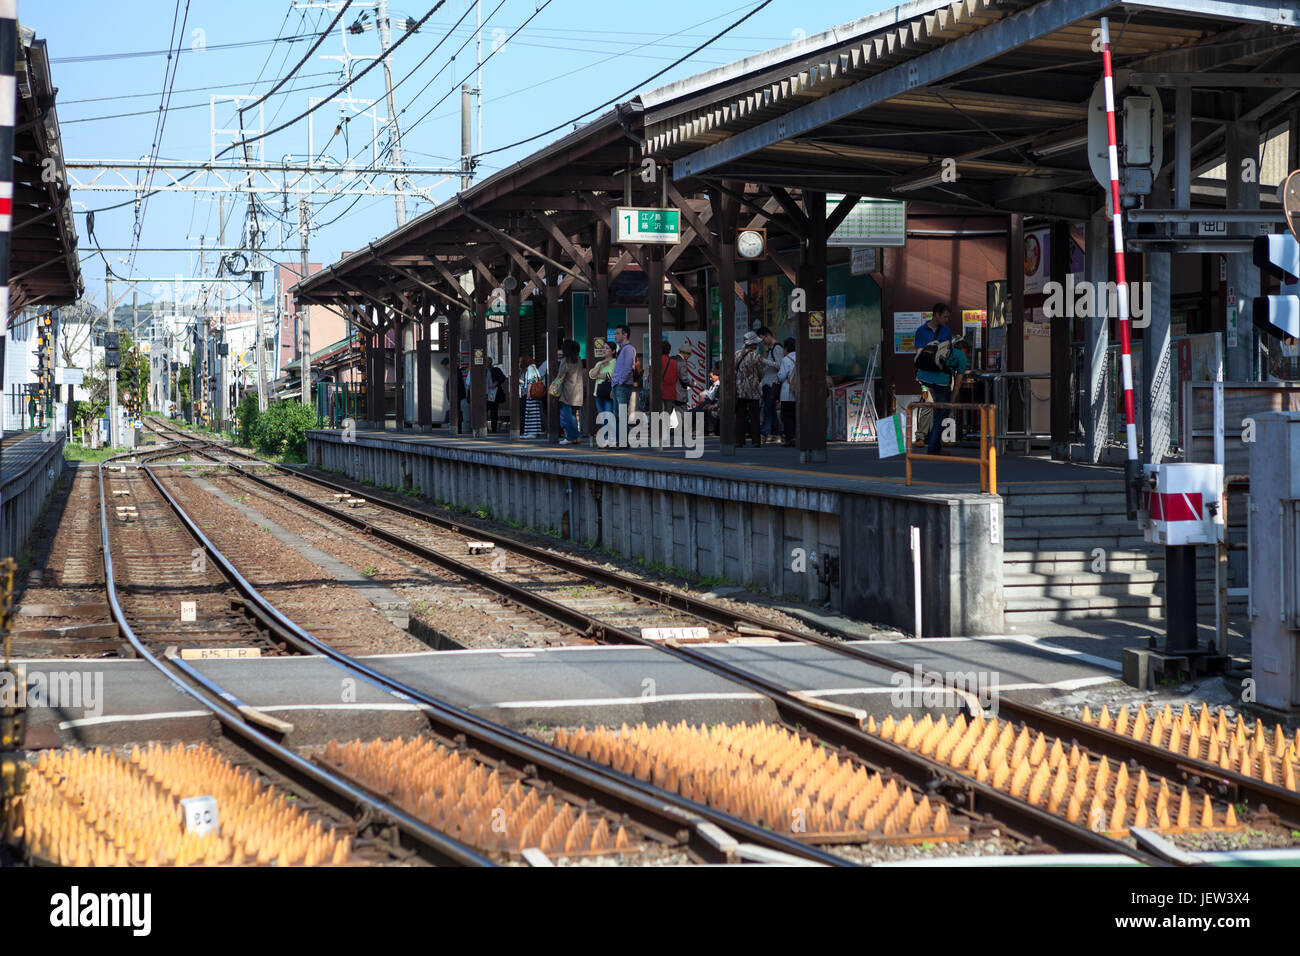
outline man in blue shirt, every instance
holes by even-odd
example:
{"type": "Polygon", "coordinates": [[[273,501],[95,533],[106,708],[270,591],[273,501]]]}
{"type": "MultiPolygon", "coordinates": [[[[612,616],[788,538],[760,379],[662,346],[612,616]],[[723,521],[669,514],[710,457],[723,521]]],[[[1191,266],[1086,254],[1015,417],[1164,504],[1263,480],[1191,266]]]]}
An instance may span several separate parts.
{"type": "MultiPolygon", "coordinates": [[[[931,427],[927,437],[926,454],[937,454],[941,453],[942,422],[944,417],[941,413],[941,408],[952,400],[952,375],[946,371],[936,372],[918,369],[916,373],[918,381],[929,391],[934,405],[931,427]]],[[[949,328],[950,310],[945,303],[935,303],[931,318],[917,329],[913,340],[917,355],[931,342],[951,340],[952,336],[949,328]]]]}
{"type": "Polygon", "coordinates": [[[630,341],[630,328],[624,324],[617,327],[614,334],[616,346],[616,363],[611,376],[611,391],[618,420],[626,421],[628,416],[628,408],[634,384],[633,374],[636,352],[630,341]]]}

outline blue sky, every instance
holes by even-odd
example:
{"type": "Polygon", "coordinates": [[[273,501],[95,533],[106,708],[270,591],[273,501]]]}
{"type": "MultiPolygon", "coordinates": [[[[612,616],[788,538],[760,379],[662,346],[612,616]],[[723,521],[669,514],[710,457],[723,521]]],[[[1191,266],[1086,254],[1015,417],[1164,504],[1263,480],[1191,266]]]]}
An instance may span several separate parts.
{"type": "MultiPolygon", "coordinates": [[[[120,56],[166,50],[186,24],[158,154],[162,159],[203,160],[210,156],[211,95],[263,93],[301,58],[338,9],[301,0],[191,0],[188,10],[165,0],[20,0],[19,19],[48,41],[67,158],[138,160],[151,152],[168,60],[165,54],[120,56]]],[[[645,80],[759,4],[757,0],[551,1],[483,67],[482,143],[475,150],[503,146],[569,120],[645,80]]],[[[391,58],[406,164],[454,166],[460,151],[459,86],[473,80],[473,40],[449,63],[450,55],[474,34],[473,0],[448,0],[391,58]],[[448,30],[443,46],[418,65],[448,30]],[[470,13],[458,29],[452,27],[467,9],[470,13]]],[[[645,88],[669,82],[815,33],[893,5],[880,2],[774,0],[755,16],[645,88]]],[[[314,201],[311,259],[327,263],[396,227],[393,199],[318,196],[314,201]]],[[[218,220],[215,194],[157,194],[147,201],[139,226],[139,247],[197,247],[201,235],[214,244],[218,220]]],[[[265,106],[267,127],[289,120],[341,83],[339,56],[343,47],[337,30],[265,106]]],[[[102,247],[132,247],[138,225],[132,205],[106,211],[131,194],[74,190],[76,209],[98,209],[94,232],[102,247]]],[[[373,140],[369,124],[357,118],[332,137],[340,108],[328,103],[312,116],[314,152],[339,161],[363,156],[373,140]]],[[[546,0],[482,0],[484,56],[511,34],[546,0]]],[[[185,253],[138,252],[130,269],[126,252],[105,253],[118,276],[195,275],[198,258],[185,253]]],[[[308,119],[265,139],[265,158],[306,157],[309,147],[308,119]]],[[[77,215],[88,294],[103,303],[105,268],[77,215]]],[[[484,158],[478,178],[522,158],[557,134],[484,158]]],[[[380,41],[374,28],[346,38],[353,57],[377,55],[380,41]]],[[[382,69],[376,68],[353,86],[353,96],[383,101],[382,69]]],[[[389,16],[419,20],[434,3],[394,0],[389,16]]],[[[246,202],[233,214],[227,201],[227,244],[236,246],[246,202]]],[[[354,2],[342,19],[349,24],[366,11],[373,25],[375,5],[354,2]]],[[[234,126],[235,108],[227,102],[217,105],[217,125],[234,126]]],[[[453,178],[432,190],[438,202],[453,195],[459,181],[453,178]]],[[[429,207],[428,202],[408,200],[408,219],[429,207]]],[[[271,213],[282,214],[283,197],[266,196],[271,213]]],[[[140,288],[143,302],[161,291],[147,285],[140,288]]],[[[290,196],[288,221],[296,224],[295,199],[290,196]]],[[[371,61],[353,60],[354,76],[371,61]]],[[[296,230],[289,228],[289,243],[297,247],[296,230]]],[[[296,253],[277,256],[296,263],[296,253]]]]}

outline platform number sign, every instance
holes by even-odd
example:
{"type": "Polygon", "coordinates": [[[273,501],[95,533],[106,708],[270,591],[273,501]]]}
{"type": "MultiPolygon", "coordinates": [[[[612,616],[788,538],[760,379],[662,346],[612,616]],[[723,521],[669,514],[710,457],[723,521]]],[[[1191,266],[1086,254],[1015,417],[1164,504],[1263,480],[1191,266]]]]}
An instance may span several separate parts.
{"type": "Polygon", "coordinates": [[[632,244],[652,243],[663,244],[674,244],[680,241],[680,211],[675,209],[626,207],[617,207],[611,212],[614,242],[632,244]]]}
{"type": "Polygon", "coordinates": [[[219,831],[219,817],[217,800],[211,796],[196,796],[198,797],[183,798],[180,802],[184,818],[185,832],[200,835],[219,831]]]}

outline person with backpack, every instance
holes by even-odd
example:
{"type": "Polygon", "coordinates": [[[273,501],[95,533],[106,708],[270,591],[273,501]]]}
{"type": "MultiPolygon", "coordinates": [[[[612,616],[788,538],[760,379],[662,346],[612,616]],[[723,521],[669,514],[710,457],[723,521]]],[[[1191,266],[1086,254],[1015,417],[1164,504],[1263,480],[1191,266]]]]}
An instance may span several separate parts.
{"type": "Polygon", "coordinates": [[[542,404],[546,398],[546,384],[530,355],[521,355],[518,364],[520,375],[519,391],[524,406],[522,427],[520,437],[524,439],[542,438],[542,404]]]}
{"type": "Polygon", "coordinates": [[[948,370],[948,360],[952,350],[952,336],[949,328],[950,310],[945,303],[936,303],[933,308],[931,318],[917,329],[914,338],[916,376],[924,391],[928,391],[933,407],[931,424],[927,438],[926,454],[940,454],[942,446],[943,411],[952,400],[952,376],[948,370]]]}
{"type": "Polygon", "coordinates": [[[597,414],[615,411],[611,379],[617,361],[614,349],[603,340],[597,339],[594,346],[594,355],[595,363],[588,373],[594,384],[594,398],[597,414]]]}
{"type": "Polygon", "coordinates": [[[762,386],[762,411],[761,428],[763,438],[775,442],[778,438],[778,432],[781,426],[777,408],[779,400],[781,385],[778,379],[780,366],[787,350],[783,348],[769,328],[763,327],[756,331],[761,341],[760,350],[763,363],[762,386]]]}
{"type": "Polygon", "coordinates": [[[760,427],[762,391],[763,358],[759,351],[760,338],[753,330],[744,333],[742,349],[735,354],[735,370],[737,403],[736,448],[744,448],[748,437],[756,448],[763,445],[760,427]]]}
{"type": "Polygon", "coordinates": [[[798,374],[796,350],[797,342],[794,337],[788,337],[784,343],[783,354],[776,378],[780,387],[780,413],[782,424],[782,434],[781,443],[783,447],[793,447],[796,443],[798,384],[798,374]]]}

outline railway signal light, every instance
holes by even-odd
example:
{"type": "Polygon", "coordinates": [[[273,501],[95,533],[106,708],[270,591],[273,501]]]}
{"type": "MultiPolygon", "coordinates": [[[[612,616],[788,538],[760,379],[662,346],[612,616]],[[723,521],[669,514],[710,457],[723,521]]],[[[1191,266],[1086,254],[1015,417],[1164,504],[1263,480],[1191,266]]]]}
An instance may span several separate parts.
{"type": "Polygon", "coordinates": [[[1262,296],[1254,298],[1252,317],[1254,325],[1263,333],[1278,338],[1300,338],[1300,240],[1289,234],[1256,236],[1253,246],[1253,260],[1263,275],[1270,275],[1280,280],[1279,295],[1262,296]]]}

